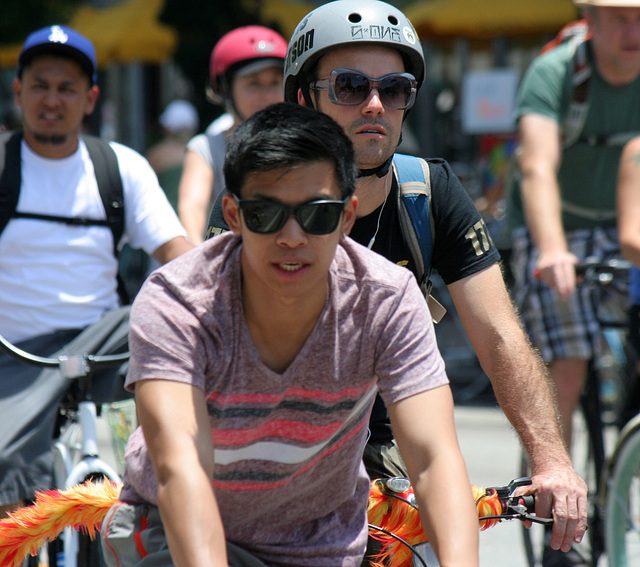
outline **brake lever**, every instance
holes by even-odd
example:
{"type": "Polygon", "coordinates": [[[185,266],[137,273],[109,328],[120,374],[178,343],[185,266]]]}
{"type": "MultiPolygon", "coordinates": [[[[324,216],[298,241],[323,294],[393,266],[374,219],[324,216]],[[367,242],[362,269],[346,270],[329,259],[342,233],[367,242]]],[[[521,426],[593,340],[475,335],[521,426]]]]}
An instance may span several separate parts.
{"type": "Polygon", "coordinates": [[[530,513],[529,512],[526,505],[521,501],[522,497],[515,495],[516,489],[522,486],[527,486],[532,484],[530,477],[521,477],[511,481],[507,486],[497,487],[492,487],[497,493],[500,500],[503,504],[503,508],[514,512],[512,513],[489,517],[484,517],[481,519],[518,519],[522,521],[529,521],[544,525],[548,525],[553,523],[553,518],[542,518],[530,513]]]}

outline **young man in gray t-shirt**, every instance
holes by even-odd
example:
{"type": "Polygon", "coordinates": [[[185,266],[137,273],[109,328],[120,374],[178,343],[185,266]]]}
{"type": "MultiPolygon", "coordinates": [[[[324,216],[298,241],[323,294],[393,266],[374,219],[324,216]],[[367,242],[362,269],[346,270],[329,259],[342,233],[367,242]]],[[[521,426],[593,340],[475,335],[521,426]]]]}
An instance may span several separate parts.
{"type": "Polygon", "coordinates": [[[132,356],[127,386],[135,392],[140,425],[128,445],[124,490],[102,525],[107,564],[122,567],[138,564],[144,555],[155,565],[188,567],[221,565],[360,566],[367,539],[366,506],[370,483],[362,463],[369,414],[378,389],[385,402],[416,493],[424,527],[443,565],[473,567],[478,565],[478,516],[455,433],[452,398],[427,307],[413,275],[346,237],[355,219],[355,170],[352,145],[340,127],[330,117],[299,105],[279,104],[257,113],[230,137],[225,168],[228,193],[224,198],[224,213],[231,232],[207,242],[174,263],[155,272],[142,289],[132,309],[130,341],[132,356]]]}

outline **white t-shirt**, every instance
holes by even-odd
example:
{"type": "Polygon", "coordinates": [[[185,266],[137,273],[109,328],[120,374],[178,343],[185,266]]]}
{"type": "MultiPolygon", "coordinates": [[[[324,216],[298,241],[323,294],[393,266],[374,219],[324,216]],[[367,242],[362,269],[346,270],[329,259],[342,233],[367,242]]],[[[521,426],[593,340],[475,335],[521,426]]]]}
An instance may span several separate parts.
{"type": "MultiPolygon", "coordinates": [[[[15,342],[61,329],[82,328],[98,320],[105,311],[118,306],[116,277],[118,265],[113,253],[113,238],[110,228],[100,226],[76,227],[57,222],[17,218],[10,221],[0,236],[0,333],[10,341],[15,342]]],[[[106,215],[99,193],[92,163],[83,141],[74,154],[64,159],[46,159],[34,153],[23,140],[21,150],[21,187],[17,211],[63,216],[79,216],[104,219],[106,215]]],[[[110,143],[117,156],[123,183],[125,207],[125,239],[135,248],[141,248],[150,253],[173,238],[186,234],[158,183],[157,178],[146,160],[135,151],[119,144],[110,143]]]]}

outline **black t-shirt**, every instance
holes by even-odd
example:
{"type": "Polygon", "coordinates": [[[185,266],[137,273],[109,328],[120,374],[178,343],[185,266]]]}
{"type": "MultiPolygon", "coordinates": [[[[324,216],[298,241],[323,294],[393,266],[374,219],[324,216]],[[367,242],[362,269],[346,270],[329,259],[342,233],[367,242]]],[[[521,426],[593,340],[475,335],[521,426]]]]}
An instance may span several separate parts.
{"type": "MultiPolygon", "coordinates": [[[[473,274],[499,261],[500,256],[491,239],[485,224],[468,194],[446,161],[441,159],[428,159],[431,179],[431,206],[434,224],[432,266],[447,285],[473,274]]],[[[398,181],[394,178],[390,192],[384,205],[367,215],[357,219],[349,236],[364,246],[368,246],[376,231],[379,222],[379,228],[371,249],[397,264],[407,267],[418,277],[414,260],[402,234],[397,203],[398,181]]],[[[389,441],[393,438],[387,412],[379,395],[375,401],[370,420],[371,440],[377,443],[389,441]]],[[[228,229],[222,214],[221,195],[215,202],[210,218],[208,234],[218,234],[222,230],[228,229]]]]}
{"type": "MultiPolygon", "coordinates": [[[[499,254],[492,242],[485,224],[468,194],[445,160],[437,159],[428,159],[430,170],[432,190],[431,204],[434,224],[432,268],[436,270],[446,284],[455,282],[499,261],[499,254]]],[[[367,247],[375,234],[379,218],[380,224],[372,249],[397,264],[408,267],[417,277],[416,266],[402,233],[399,219],[397,202],[398,182],[394,177],[391,190],[385,204],[366,216],[357,219],[350,234],[352,238],[367,247]]],[[[370,420],[371,440],[378,442],[390,441],[393,437],[387,411],[379,395],[375,401],[370,420]]]]}

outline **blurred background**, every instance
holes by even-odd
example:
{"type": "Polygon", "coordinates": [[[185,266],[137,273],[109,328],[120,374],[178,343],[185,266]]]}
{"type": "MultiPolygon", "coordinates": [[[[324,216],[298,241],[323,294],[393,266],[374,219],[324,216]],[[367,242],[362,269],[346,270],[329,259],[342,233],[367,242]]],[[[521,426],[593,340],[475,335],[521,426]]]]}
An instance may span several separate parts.
{"type": "MultiPolygon", "coordinates": [[[[95,42],[100,70],[101,103],[88,128],[107,138],[125,143],[144,153],[158,135],[157,120],[164,107],[174,98],[187,99],[196,105],[203,130],[222,110],[208,103],[205,96],[210,50],[222,35],[237,26],[258,23],[272,27],[288,39],[299,19],[322,2],[315,0],[32,0],[1,0],[0,5],[0,122],[9,127],[18,119],[12,100],[11,86],[20,47],[28,33],[48,24],[66,23],[95,42]]],[[[572,0],[390,0],[414,22],[427,58],[428,78],[408,119],[408,148],[421,155],[444,157],[453,163],[471,192],[500,183],[500,162],[511,149],[510,142],[514,127],[510,116],[517,83],[527,65],[546,41],[552,38],[561,27],[578,16],[572,0]]]]}
{"type": "MultiPolygon", "coordinates": [[[[88,132],[126,144],[144,154],[164,136],[159,117],[169,103],[179,98],[195,104],[199,119],[198,131],[202,131],[224,110],[206,101],[210,51],[221,36],[240,25],[260,24],[273,28],[288,40],[300,19],[323,1],[319,0],[0,0],[0,131],[20,125],[20,116],[13,102],[12,87],[16,61],[23,41],[29,33],[46,25],[67,24],[89,38],[95,45],[100,70],[98,81],[101,91],[97,109],[85,124],[88,132]]],[[[441,157],[448,160],[485,217],[494,240],[505,257],[509,252],[509,239],[503,227],[505,182],[515,144],[515,127],[512,116],[517,87],[526,68],[539,51],[566,24],[578,18],[578,13],[571,0],[386,0],[405,12],[419,33],[427,63],[427,77],[404,128],[402,151],[425,157],[441,157]]],[[[477,400],[491,391],[454,313],[438,325],[437,332],[448,339],[440,342],[449,371],[457,385],[456,398],[460,401],[477,400]]],[[[443,302],[453,309],[444,286],[435,277],[435,286],[443,302]]],[[[139,280],[144,278],[146,267],[142,264],[139,280]]]]}

